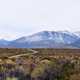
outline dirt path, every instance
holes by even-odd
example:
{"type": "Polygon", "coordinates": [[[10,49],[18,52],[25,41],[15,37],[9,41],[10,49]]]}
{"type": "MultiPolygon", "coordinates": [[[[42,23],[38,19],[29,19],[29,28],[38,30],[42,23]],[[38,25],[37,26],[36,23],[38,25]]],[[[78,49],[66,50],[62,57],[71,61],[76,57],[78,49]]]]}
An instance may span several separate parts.
{"type": "MultiPolygon", "coordinates": [[[[26,53],[24,54],[22,54],[11,56],[8,58],[18,58],[19,57],[29,55],[26,53]]],[[[29,49],[27,50],[33,52],[30,54],[34,54],[38,53],[38,51],[31,49],[29,49]]]]}

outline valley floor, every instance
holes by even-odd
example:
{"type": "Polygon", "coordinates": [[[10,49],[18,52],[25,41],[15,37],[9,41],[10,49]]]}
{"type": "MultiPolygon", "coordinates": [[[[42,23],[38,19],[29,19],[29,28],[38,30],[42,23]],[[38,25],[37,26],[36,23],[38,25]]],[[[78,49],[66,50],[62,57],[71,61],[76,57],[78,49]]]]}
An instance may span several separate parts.
{"type": "Polygon", "coordinates": [[[80,80],[80,49],[10,49],[6,48],[4,49],[0,49],[0,80],[80,80]]]}

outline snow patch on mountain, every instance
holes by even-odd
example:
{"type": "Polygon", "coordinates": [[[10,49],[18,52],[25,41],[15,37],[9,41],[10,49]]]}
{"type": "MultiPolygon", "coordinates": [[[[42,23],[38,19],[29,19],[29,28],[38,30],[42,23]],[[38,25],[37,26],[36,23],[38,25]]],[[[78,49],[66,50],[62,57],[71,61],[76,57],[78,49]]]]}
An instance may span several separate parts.
{"type": "Polygon", "coordinates": [[[72,43],[74,46],[74,43],[78,45],[80,45],[79,42],[80,44],[80,36],[79,32],[73,33],[74,32],[62,31],[43,31],[41,32],[40,32],[33,34],[29,36],[25,36],[12,41],[10,41],[0,40],[0,45],[3,46],[4,44],[4,46],[8,44],[10,44],[8,46],[23,47],[29,47],[27,48],[32,47],[37,47],[35,48],[40,47],[61,47],[61,46],[65,47],[69,45],[71,46],[72,43]]]}

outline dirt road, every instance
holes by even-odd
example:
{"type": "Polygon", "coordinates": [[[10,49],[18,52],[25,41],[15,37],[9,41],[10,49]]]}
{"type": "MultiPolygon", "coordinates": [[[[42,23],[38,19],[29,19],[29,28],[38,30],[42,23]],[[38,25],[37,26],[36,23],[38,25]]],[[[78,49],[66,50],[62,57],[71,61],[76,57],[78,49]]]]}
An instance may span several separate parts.
{"type": "MultiPolygon", "coordinates": [[[[19,57],[29,55],[26,53],[24,54],[22,54],[11,56],[8,58],[18,58],[19,57]]],[[[38,53],[38,51],[31,49],[29,49],[27,50],[33,52],[29,54],[34,54],[38,53]]]]}

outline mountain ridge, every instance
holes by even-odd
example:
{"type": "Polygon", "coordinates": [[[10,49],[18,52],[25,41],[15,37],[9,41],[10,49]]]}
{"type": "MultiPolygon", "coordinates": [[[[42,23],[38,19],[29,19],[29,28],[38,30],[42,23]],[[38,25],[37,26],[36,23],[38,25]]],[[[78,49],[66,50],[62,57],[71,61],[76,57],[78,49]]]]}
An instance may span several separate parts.
{"type": "Polygon", "coordinates": [[[78,35],[75,34],[77,33],[74,33],[66,31],[40,31],[42,32],[35,33],[31,35],[27,36],[23,36],[17,39],[10,41],[3,40],[1,41],[0,39],[0,47],[8,47],[23,48],[80,48],[79,44],[80,46],[80,36],[78,35]],[[5,42],[6,44],[7,45],[4,44],[5,42]],[[2,45],[3,44],[5,45],[2,45]]]}

